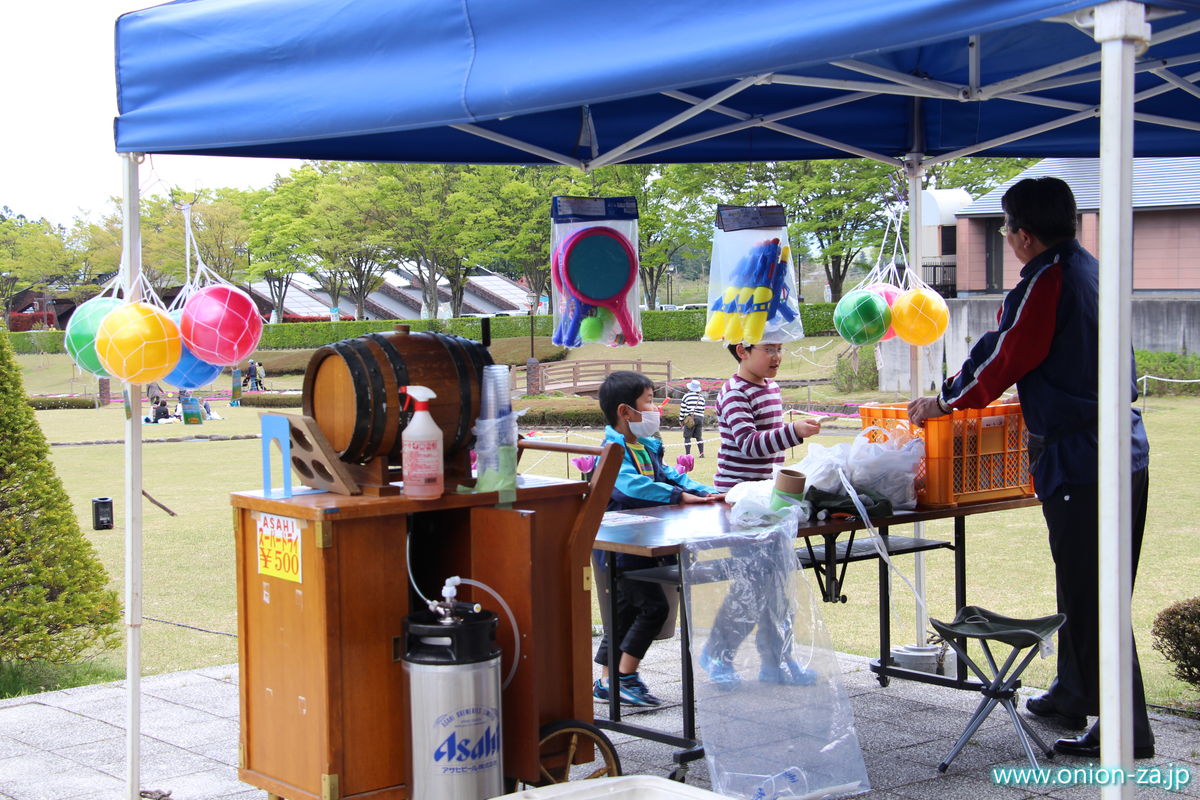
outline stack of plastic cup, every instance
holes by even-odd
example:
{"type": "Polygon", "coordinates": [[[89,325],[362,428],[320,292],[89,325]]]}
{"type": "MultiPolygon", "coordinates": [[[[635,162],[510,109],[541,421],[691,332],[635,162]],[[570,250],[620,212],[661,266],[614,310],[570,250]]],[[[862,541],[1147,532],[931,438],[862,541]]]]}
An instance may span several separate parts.
{"type": "Polygon", "coordinates": [[[497,442],[499,446],[515,446],[517,442],[517,433],[516,418],[512,416],[509,365],[490,365],[484,367],[483,386],[483,398],[493,412],[489,418],[498,419],[498,438],[497,442]]]}
{"type": "Polygon", "coordinates": [[[499,467],[499,448],[501,444],[501,430],[504,415],[511,413],[511,405],[508,392],[508,367],[503,365],[497,366],[484,366],[482,385],[480,415],[476,428],[477,436],[476,446],[477,464],[477,473],[482,476],[486,471],[496,472],[499,467]]]}

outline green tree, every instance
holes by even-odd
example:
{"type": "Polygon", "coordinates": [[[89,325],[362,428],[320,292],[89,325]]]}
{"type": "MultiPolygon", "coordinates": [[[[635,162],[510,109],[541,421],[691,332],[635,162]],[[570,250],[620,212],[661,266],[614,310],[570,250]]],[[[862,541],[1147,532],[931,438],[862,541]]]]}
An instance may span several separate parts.
{"type": "Polygon", "coordinates": [[[389,231],[387,245],[390,259],[397,264],[405,264],[416,276],[423,299],[423,313],[431,317],[438,317],[440,302],[439,281],[444,279],[448,282],[452,315],[460,312],[463,290],[471,264],[468,260],[469,248],[464,233],[464,222],[471,210],[464,205],[465,196],[459,185],[475,168],[459,165],[437,164],[380,164],[375,166],[379,174],[380,216],[377,221],[389,231]]]}
{"type": "Polygon", "coordinates": [[[847,274],[866,249],[879,244],[890,203],[892,167],[864,159],[812,161],[755,163],[743,165],[717,165],[714,184],[717,194],[734,203],[747,205],[778,203],[785,207],[789,221],[789,237],[794,248],[803,249],[810,241],[816,251],[813,256],[822,264],[835,302],[841,297],[847,274]]]}
{"type": "Polygon", "coordinates": [[[1039,160],[1032,158],[999,158],[969,157],[958,159],[933,166],[927,169],[925,182],[926,188],[964,188],[974,199],[1015,176],[1039,160]]]}
{"type": "MultiPolygon", "coordinates": [[[[251,201],[252,193],[233,189],[223,188],[203,191],[192,205],[192,218],[193,234],[199,256],[208,268],[226,280],[235,283],[249,280],[248,272],[247,245],[251,227],[245,216],[245,210],[251,201]]],[[[177,199],[181,196],[176,189],[173,194],[177,199]]]]}
{"type": "MultiPolygon", "coordinates": [[[[315,260],[310,248],[312,233],[307,219],[316,198],[315,184],[320,179],[317,170],[312,165],[305,165],[275,183],[273,188],[256,191],[248,197],[244,212],[248,221],[248,280],[260,279],[266,283],[274,309],[281,320],[285,305],[286,296],[295,274],[314,272],[315,260]]],[[[336,293],[330,298],[336,307],[341,291],[341,281],[336,281],[336,293]]]]}
{"type": "Polygon", "coordinates": [[[523,278],[530,292],[539,297],[550,295],[550,198],[556,195],[578,193],[573,182],[579,173],[565,167],[546,166],[526,167],[502,166],[480,166],[462,176],[460,197],[456,199],[464,222],[461,240],[473,263],[486,266],[514,279],[523,278]]]}
{"type": "Polygon", "coordinates": [[[4,457],[0,459],[0,658],[11,661],[42,660],[59,664],[75,660],[91,648],[108,646],[114,643],[120,606],[116,594],[105,588],[108,576],[79,527],[66,492],[54,470],[46,440],[25,397],[24,387],[6,333],[0,330],[0,442],[4,443],[4,457]]]}
{"type": "Polygon", "coordinates": [[[22,216],[9,214],[0,220],[0,309],[7,312],[15,294],[26,289],[47,293],[54,291],[69,279],[70,259],[65,243],[65,230],[44,220],[32,221],[22,216]]]}

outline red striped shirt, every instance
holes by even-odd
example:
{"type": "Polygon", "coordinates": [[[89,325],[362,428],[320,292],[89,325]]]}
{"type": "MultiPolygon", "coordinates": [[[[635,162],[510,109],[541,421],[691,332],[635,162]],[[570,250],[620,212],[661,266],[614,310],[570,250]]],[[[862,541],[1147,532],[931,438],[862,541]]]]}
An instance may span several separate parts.
{"type": "Polygon", "coordinates": [[[794,426],[783,422],[783,407],[778,386],[768,378],[762,386],[733,375],[722,387],[717,398],[718,426],[721,441],[714,485],[724,491],[743,481],[767,480],[772,477],[773,465],[784,462],[784,451],[804,441],[796,434],[794,426]]]}

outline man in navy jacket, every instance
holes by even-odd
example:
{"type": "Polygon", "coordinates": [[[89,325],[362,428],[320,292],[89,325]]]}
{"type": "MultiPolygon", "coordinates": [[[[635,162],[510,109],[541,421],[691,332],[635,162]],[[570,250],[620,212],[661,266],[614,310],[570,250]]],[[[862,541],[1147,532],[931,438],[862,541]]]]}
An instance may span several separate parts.
{"type": "MultiPolygon", "coordinates": [[[[916,399],[909,406],[909,419],[916,424],[959,408],[982,408],[1016,383],[1025,421],[1031,435],[1030,453],[1035,489],[1041,501],[1056,572],[1058,608],[1068,619],[1059,632],[1057,675],[1047,692],[1026,702],[1027,711],[1071,729],[1080,730],[1099,709],[1098,446],[1098,263],[1075,239],[1076,207],[1070,187],[1059,178],[1046,177],[1019,181],[1003,195],[1006,242],[1024,265],[1019,282],[1005,298],[996,329],[979,338],[959,373],[946,381],[938,395],[916,399]]],[[[1149,446],[1139,411],[1131,405],[1132,570],[1136,574],[1146,515],[1149,446]]],[[[1153,758],[1155,745],[1147,716],[1142,678],[1135,647],[1133,657],[1134,757],[1153,758]]],[[[1062,754],[1093,758],[1099,757],[1099,720],[1084,735],[1057,740],[1055,750],[1062,754]]],[[[1130,403],[1138,397],[1135,383],[1130,388],[1130,403]]]]}

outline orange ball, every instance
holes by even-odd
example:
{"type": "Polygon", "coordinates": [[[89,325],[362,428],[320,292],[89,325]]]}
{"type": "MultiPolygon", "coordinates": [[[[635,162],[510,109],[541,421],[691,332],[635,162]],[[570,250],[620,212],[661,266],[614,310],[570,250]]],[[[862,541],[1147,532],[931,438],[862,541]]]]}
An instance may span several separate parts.
{"type": "Polygon", "coordinates": [[[932,289],[918,288],[903,292],[892,304],[892,325],[897,335],[906,342],[913,345],[924,346],[931,344],[943,335],[948,327],[949,317],[948,307],[943,298],[932,289]]]}
{"type": "Polygon", "coordinates": [[[146,303],[137,302],[120,306],[104,317],[97,331],[95,348],[101,363],[112,376],[132,384],[145,384],[165,378],[179,362],[182,351],[182,343],[178,327],[163,310],[146,303]]]}

